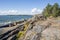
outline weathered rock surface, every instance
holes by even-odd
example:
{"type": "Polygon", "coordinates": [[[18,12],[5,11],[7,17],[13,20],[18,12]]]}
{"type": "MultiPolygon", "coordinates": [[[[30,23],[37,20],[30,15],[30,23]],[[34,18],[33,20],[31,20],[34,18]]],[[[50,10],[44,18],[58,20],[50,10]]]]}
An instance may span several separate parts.
{"type": "Polygon", "coordinates": [[[56,18],[52,18],[44,19],[46,18],[42,15],[36,15],[34,16],[23,23],[23,25],[18,24],[20,25],[18,26],[12,30],[10,30],[9,32],[5,32],[8,34],[3,35],[5,34],[0,35],[0,39],[3,40],[60,40],[60,20],[59,20],[56,18]]]}

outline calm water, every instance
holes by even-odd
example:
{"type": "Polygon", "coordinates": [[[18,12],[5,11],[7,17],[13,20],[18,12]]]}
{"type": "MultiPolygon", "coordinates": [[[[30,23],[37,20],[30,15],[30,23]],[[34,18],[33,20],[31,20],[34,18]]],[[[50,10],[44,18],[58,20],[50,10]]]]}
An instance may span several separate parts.
{"type": "Polygon", "coordinates": [[[0,15],[0,26],[5,24],[6,23],[15,21],[23,19],[27,19],[32,17],[32,15],[0,15]]]}

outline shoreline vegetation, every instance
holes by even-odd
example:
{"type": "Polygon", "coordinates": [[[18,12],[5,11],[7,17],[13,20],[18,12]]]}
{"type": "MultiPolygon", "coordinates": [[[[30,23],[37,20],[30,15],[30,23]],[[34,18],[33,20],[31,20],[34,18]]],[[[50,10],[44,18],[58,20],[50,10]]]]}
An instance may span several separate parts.
{"type": "MultiPolygon", "coordinates": [[[[13,23],[8,27],[2,28],[2,31],[0,31],[0,39],[3,40],[60,40],[60,9],[57,3],[55,3],[52,7],[49,3],[47,6],[42,13],[43,14],[37,14],[33,16],[33,17],[26,20],[18,21],[13,23]]],[[[4,26],[3,25],[3,27],[4,27],[4,26]]],[[[0,28],[0,30],[1,30],[1,29],[0,28]]]]}

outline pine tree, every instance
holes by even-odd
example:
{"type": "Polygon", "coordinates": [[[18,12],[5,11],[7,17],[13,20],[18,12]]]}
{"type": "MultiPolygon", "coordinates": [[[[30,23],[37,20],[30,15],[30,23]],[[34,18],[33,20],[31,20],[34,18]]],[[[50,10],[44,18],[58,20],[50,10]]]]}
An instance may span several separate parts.
{"type": "Polygon", "coordinates": [[[42,12],[45,17],[50,17],[51,16],[55,17],[60,16],[60,8],[58,4],[58,3],[53,4],[55,5],[50,5],[48,2],[48,4],[44,10],[42,11],[44,12],[42,12]]]}
{"type": "Polygon", "coordinates": [[[52,7],[49,3],[44,10],[43,13],[44,16],[49,17],[51,13],[51,9],[52,7]]]}
{"type": "Polygon", "coordinates": [[[52,13],[54,14],[51,14],[55,17],[57,17],[59,12],[59,6],[56,2],[53,6],[52,13]]]}

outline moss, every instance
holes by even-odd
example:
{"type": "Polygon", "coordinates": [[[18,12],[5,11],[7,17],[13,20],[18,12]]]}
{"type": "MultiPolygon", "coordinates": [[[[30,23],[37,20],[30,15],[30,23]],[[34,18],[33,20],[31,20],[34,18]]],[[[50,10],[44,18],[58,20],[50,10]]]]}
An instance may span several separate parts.
{"type": "Polygon", "coordinates": [[[20,31],[17,36],[18,38],[23,36],[24,35],[24,31],[20,31]]]}
{"type": "Polygon", "coordinates": [[[28,27],[28,24],[25,24],[24,26],[24,28],[25,26],[24,31],[26,31],[28,27]]]}
{"type": "Polygon", "coordinates": [[[17,40],[19,38],[24,37],[25,34],[28,28],[29,23],[27,21],[24,25],[24,31],[20,31],[17,35],[17,40]]]}

